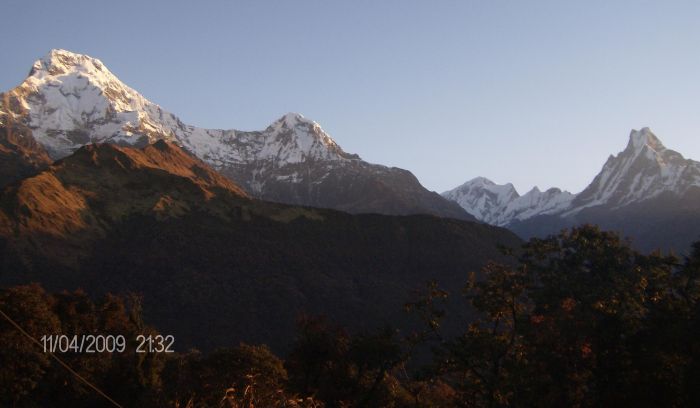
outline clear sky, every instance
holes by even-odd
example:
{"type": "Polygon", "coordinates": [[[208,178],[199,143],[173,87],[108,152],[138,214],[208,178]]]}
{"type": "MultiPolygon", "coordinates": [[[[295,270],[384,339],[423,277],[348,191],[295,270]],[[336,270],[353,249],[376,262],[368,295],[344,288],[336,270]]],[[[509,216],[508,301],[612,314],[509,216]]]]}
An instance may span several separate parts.
{"type": "Polygon", "coordinates": [[[428,189],[442,192],[480,175],[500,183],[512,182],[521,194],[535,185],[543,189],[554,185],[577,193],[589,183],[610,154],[624,149],[630,129],[649,126],[668,147],[700,160],[700,1],[411,1],[407,0],[295,1],[49,1],[3,0],[0,33],[4,52],[0,64],[0,89],[7,90],[22,82],[34,61],[55,47],[98,57],[123,81],[191,125],[214,128],[261,129],[286,112],[298,112],[320,123],[347,152],[357,153],[367,161],[410,169],[428,189]]]}

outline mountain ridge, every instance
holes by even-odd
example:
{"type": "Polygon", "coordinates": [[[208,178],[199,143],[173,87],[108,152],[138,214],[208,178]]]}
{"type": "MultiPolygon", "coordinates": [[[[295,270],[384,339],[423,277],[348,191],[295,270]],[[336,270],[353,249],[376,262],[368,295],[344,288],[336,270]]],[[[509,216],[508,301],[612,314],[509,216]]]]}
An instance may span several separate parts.
{"type": "MultiPolygon", "coordinates": [[[[449,288],[460,288],[466,276],[489,260],[506,260],[497,245],[516,248],[521,242],[512,232],[485,224],[426,215],[397,216],[347,213],[339,211],[259,201],[246,195],[240,188],[174,143],[160,141],[141,148],[104,143],[87,145],[35,175],[11,184],[0,192],[0,286],[37,282],[52,290],[73,290],[80,288],[93,295],[131,292],[144,295],[144,314],[165,333],[175,335],[179,349],[194,347],[207,350],[240,342],[265,343],[277,350],[287,348],[296,329],[295,320],[302,314],[323,314],[358,331],[407,320],[402,306],[431,279],[449,288]]],[[[455,300],[455,324],[465,317],[464,307],[455,300]]]]}
{"type": "Polygon", "coordinates": [[[141,147],[161,139],[176,143],[192,153],[235,182],[253,197],[292,204],[333,208],[355,213],[374,212],[401,215],[423,213],[465,219],[474,219],[457,205],[424,188],[412,174],[405,170],[365,162],[358,155],[347,153],[315,122],[295,113],[285,114],[262,131],[246,131],[198,128],[184,123],[176,116],[148,100],[114,76],[100,60],[65,50],[53,50],[33,64],[30,74],[20,85],[4,94],[9,101],[0,110],[0,119],[4,125],[9,119],[25,124],[53,159],[63,158],[87,143],[111,143],[141,147]]]}
{"type": "Polygon", "coordinates": [[[555,188],[551,188],[543,192],[536,186],[522,196],[517,191],[511,183],[499,185],[484,177],[477,177],[451,190],[442,193],[443,197],[447,198],[456,202],[479,220],[494,225],[505,226],[514,221],[526,219],[536,215],[555,213],[566,207],[573,198],[574,194],[555,188]]]}
{"type": "Polygon", "coordinates": [[[581,223],[594,223],[629,235],[645,250],[659,248],[684,250],[698,236],[692,230],[700,217],[700,201],[688,197],[696,197],[700,186],[700,162],[685,158],[679,153],[665,147],[661,141],[648,127],[630,131],[628,142],[624,150],[615,155],[610,155],[600,171],[586,188],[575,195],[556,189],[549,189],[544,194],[533,188],[529,207],[523,203],[527,195],[519,196],[511,184],[501,185],[485,183],[477,178],[442,194],[447,198],[454,200],[474,215],[480,220],[512,229],[524,238],[547,235],[581,223]],[[666,225],[674,225],[674,230],[680,238],[673,237],[672,231],[663,231],[666,225]],[[513,193],[500,196],[494,195],[494,191],[512,191],[513,193]],[[654,224],[654,229],[645,227],[654,224]]]}
{"type": "Polygon", "coordinates": [[[691,186],[700,186],[700,162],[685,158],[679,153],[671,149],[667,149],[649,128],[645,127],[638,131],[632,129],[627,147],[617,155],[609,157],[601,171],[587,188],[577,195],[574,211],[579,211],[584,208],[600,205],[607,205],[620,208],[625,205],[650,199],[666,191],[682,196],[691,186]]]}

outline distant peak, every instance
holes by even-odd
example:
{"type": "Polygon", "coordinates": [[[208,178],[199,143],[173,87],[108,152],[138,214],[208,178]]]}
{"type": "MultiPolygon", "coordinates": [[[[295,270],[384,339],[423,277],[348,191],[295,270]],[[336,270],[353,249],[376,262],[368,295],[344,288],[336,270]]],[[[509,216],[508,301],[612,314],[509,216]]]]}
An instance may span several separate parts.
{"type": "Polygon", "coordinates": [[[359,156],[345,153],[340,147],[322,128],[318,123],[305,117],[298,113],[291,112],[284,115],[279,118],[266,128],[264,132],[270,137],[270,141],[276,143],[282,143],[289,146],[295,153],[289,153],[301,160],[301,154],[305,157],[327,157],[353,159],[358,159],[359,156]]]}
{"type": "Polygon", "coordinates": [[[664,145],[648,127],[644,127],[638,131],[633,129],[630,133],[630,137],[627,149],[631,149],[635,151],[640,151],[644,146],[648,146],[651,149],[655,151],[665,150],[664,145]]]}
{"type": "Polygon", "coordinates": [[[293,112],[289,112],[284,115],[281,119],[285,120],[296,121],[304,120],[305,119],[303,115],[299,113],[293,112]]]}
{"type": "Polygon", "coordinates": [[[489,179],[484,177],[479,176],[474,178],[470,180],[465,183],[467,185],[475,184],[490,185],[495,185],[495,183],[489,179]]]}
{"type": "Polygon", "coordinates": [[[303,130],[303,133],[307,133],[312,134],[328,143],[334,144],[330,136],[326,134],[318,123],[305,117],[298,113],[291,112],[284,115],[271,124],[267,129],[278,132],[286,129],[293,130],[300,126],[303,130]]]}
{"type": "Polygon", "coordinates": [[[472,179],[451,191],[463,191],[470,190],[474,189],[479,190],[483,189],[496,192],[497,191],[504,194],[509,194],[514,196],[518,196],[517,190],[515,188],[512,183],[508,183],[501,185],[494,182],[487,178],[479,176],[472,179]]]}

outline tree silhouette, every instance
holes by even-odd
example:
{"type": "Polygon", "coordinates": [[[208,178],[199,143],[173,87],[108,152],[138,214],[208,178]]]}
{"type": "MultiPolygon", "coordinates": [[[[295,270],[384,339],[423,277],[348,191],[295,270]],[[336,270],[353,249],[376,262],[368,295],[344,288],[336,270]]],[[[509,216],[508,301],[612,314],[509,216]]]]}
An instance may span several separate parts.
{"type": "Polygon", "coordinates": [[[460,337],[444,342],[437,353],[438,375],[461,393],[460,398],[466,406],[686,406],[697,401],[696,387],[690,386],[698,378],[697,351],[700,347],[697,334],[700,250],[698,244],[683,264],[675,257],[654,253],[647,255],[638,253],[616,234],[601,231],[595,226],[585,225],[545,239],[533,239],[524,245],[514,265],[488,264],[482,272],[482,279],[470,282],[465,294],[481,315],[460,337]]]}

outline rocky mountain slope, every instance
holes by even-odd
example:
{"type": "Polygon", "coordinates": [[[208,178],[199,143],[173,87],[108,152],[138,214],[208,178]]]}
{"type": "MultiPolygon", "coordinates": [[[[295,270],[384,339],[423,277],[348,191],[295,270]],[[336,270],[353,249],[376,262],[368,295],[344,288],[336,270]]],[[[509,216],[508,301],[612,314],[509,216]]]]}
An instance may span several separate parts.
{"type": "Polygon", "coordinates": [[[617,155],[609,157],[601,171],[583,191],[575,195],[555,189],[542,193],[535,189],[521,198],[510,184],[500,186],[483,179],[475,179],[453,190],[443,193],[445,197],[456,201],[479,219],[492,224],[508,227],[523,237],[540,236],[556,232],[561,228],[583,223],[596,223],[605,228],[615,229],[631,237],[638,247],[648,250],[658,248],[686,250],[691,242],[700,238],[700,162],[684,158],[680,153],[666,148],[658,138],[647,128],[631,131],[627,147],[617,155]]]}
{"type": "Polygon", "coordinates": [[[0,189],[10,183],[32,175],[44,169],[50,165],[52,161],[43,147],[34,140],[31,130],[23,126],[18,126],[11,124],[7,126],[0,126],[0,189]]]}
{"type": "MultiPolygon", "coordinates": [[[[0,286],[36,281],[53,290],[83,288],[90,294],[135,292],[143,295],[145,316],[164,333],[175,334],[178,350],[194,347],[206,350],[239,342],[266,343],[278,350],[289,344],[295,330],[295,320],[301,313],[322,314],[355,330],[411,320],[403,313],[403,304],[432,278],[453,292],[459,291],[470,271],[477,271],[488,259],[503,260],[497,245],[517,247],[521,241],[510,231],[484,224],[424,215],[409,216],[353,215],[338,211],[265,202],[250,198],[238,186],[174,144],[160,141],[139,149],[108,144],[85,146],[33,176],[11,184],[0,193],[0,286]]],[[[467,316],[459,296],[453,296],[459,304],[452,314],[455,325],[467,316]]]]}
{"type": "Polygon", "coordinates": [[[27,126],[53,159],[65,157],[85,144],[106,142],[139,147],[162,139],[180,145],[241,186],[253,197],[287,203],[333,208],[356,213],[416,214],[421,213],[465,219],[474,219],[457,205],[422,187],[416,178],[408,171],[365,162],[359,156],[347,153],[316,123],[298,114],[286,114],[262,131],[204,129],[182,123],[179,118],[151,102],[124,84],[97,59],[63,50],[53,50],[46,56],[35,62],[29,75],[22,84],[2,95],[6,101],[0,111],[0,120],[7,124],[8,119],[27,126]]]}

